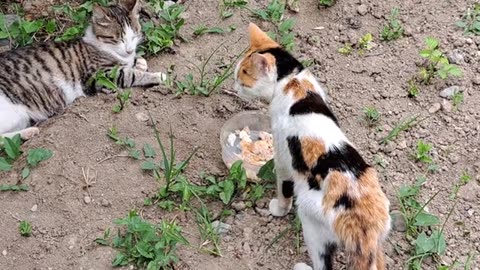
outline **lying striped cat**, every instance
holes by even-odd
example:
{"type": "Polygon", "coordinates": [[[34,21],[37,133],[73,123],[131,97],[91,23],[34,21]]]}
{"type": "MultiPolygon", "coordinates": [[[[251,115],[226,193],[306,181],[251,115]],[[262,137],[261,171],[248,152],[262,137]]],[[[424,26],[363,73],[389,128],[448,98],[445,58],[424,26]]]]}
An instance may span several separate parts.
{"type": "Polygon", "coordinates": [[[87,82],[99,69],[110,70],[116,66],[120,67],[116,81],[119,87],[149,86],[159,84],[166,78],[165,74],[159,72],[155,73],[146,72],[147,64],[143,58],[135,59],[136,48],[142,37],[138,12],[140,4],[138,0],[124,0],[118,5],[106,8],[94,5],[91,24],[87,29],[83,39],[69,42],[51,42],[8,51],[0,55],[0,136],[9,137],[20,134],[23,139],[28,139],[39,133],[39,129],[35,127],[28,127],[33,123],[45,120],[50,117],[60,113],[78,97],[93,94],[97,91],[97,87],[87,87],[87,82]]]}
{"type": "MultiPolygon", "coordinates": [[[[379,185],[375,169],[369,166],[340,129],[336,118],[327,105],[325,93],[312,74],[297,60],[270,38],[254,24],[249,25],[250,49],[237,66],[235,73],[235,88],[242,97],[259,97],[269,102],[275,150],[275,164],[277,180],[277,198],[270,201],[270,212],[275,216],[285,216],[292,208],[292,196],[296,194],[296,203],[310,257],[313,262],[313,269],[318,270],[332,269],[333,254],[338,246],[344,249],[348,257],[348,270],[385,270],[384,256],[382,246],[390,228],[389,202],[379,185]]],[[[294,270],[311,270],[311,267],[303,263],[297,263],[294,270]]]]}

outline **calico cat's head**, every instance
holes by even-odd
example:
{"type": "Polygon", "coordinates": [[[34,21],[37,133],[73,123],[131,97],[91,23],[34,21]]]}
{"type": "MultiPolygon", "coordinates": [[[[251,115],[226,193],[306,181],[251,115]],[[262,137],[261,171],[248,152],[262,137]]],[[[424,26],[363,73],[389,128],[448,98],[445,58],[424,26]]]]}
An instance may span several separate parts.
{"type": "Polygon", "coordinates": [[[111,53],[123,59],[127,59],[134,58],[137,46],[140,42],[142,38],[141,26],[139,20],[140,0],[120,0],[118,5],[114,5],[109,7],[103,7],[98,5],[94,5],[91,23],[87,30],[84,40],[93,44],[103,50],[111,53]]]}
{"type": "Polygon", "coordinates": [[[237,65],[235,72],[235,89],[239,95],[245,98],[260,98],[268,102],[272,99],[277,81],[282,79],[295,72],[300,72],[303,68],[302,64],[273,40],[255,24],[250,23],[248,30],[249,34],[250,46],[245,56],[237,65]]]}

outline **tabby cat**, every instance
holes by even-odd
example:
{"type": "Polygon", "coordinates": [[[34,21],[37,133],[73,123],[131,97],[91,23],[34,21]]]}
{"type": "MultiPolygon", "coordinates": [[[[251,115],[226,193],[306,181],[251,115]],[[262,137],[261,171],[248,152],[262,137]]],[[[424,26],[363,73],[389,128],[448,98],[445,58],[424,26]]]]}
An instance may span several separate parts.
{"type": "Polygon", "coordinates": [[[119,5],[108,7],[94,6],[91,23],[82,39],[66,42],[50,42],[5,52],[0,55],[0,136],[9,137],[19,134],[24,139],[28,139],[39,133],[39,129],[35,127],[28,127],[33,123],[45,120],[50,117],[60,113],[78,97],[95,94],[98,89],[95,84],[87,85],[87,83],[97,71],[102,69],[108,71],[119,66],[116,81],[119,87],[151,86],[162,83],[166,79],[166,74],[146,72],[147,67],[145,59],[135,58],[137,46],[142,38],[139,20],[139,0],[122,0],[119,5]]]}
{"type": "MultiPolygon", "coordinates": [[[[333,256],[337,247],[343,248],[348,257],[347,270],[376,270],[385,269],[384,255],[382,245],[390,229],[389,202],[379,184],[375,169],[367,164],[339,127],[337,120],[326,103],[326,94],[310,71],[304,68],[301,63],[254,24],[249,24],[250,47],[244,58],[238,63],[235,73],[235,88],[241,97],[259,97],[270,103],[270,111],[275,150],[275,165],[277,180],[277,198],[271,200],[269,209],[273,216],[285,216],[291,210],[293,197],[295,195],[298,214],[302,222],[304,238],[315,270],[333,269],[333,256]]],[[[297,263],[293,270],[310,270],[313,268],[304,263],[297,263]]]]}

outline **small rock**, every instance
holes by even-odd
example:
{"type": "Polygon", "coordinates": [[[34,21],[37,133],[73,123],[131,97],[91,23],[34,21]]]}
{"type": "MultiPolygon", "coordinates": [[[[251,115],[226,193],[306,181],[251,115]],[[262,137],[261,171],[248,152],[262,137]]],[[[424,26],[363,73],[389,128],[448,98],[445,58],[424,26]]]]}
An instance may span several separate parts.
{"type": "Polygon", "coordinates": [[[455,93],[459,92],[463,92],[463,88],[462,90],[459,86],[453,86],[446,88],[440,92],[440,96],[444,98],[451,99],[455,93]]]}
{"type": "Polygon", "coordinates": [[[396,210],[395,210],[391,212],[390,215],[392,219],[391,221],[392,229],[399,232],[404,232],[408,229],[407,228],[404,216],[403,215],[400,211],[396,210]]]}
{"type": "Polygon", "coordinates": [[[251,249],[249,244],[247,243],[249,242],[245,242],[242,247],[243,249],[243,253],[245,254],[249,254],[251,253],[251,249]]]}
{"type": "Polygon", "coordinates": [[[2,253],[3,256],[6,256],[7,254],[7,250],[3,250],[2,253]]]}
{"type": "Polygon", "coordinates": [[[480,85],[480,76],[477,76],[472,79],[472,83],[475,85],[480,85]]]}
{"type": "Polygon", "coordinates": [[[408,147],[407,144],[406,140],[403,140],[399,142],[397,146],[397,149],[402,150],[407,148],[408,147]]]}
{"type": "Polygon", "coordinates": [[[146,122],[149,120],[149,116],[146,113],[140,112],[135,115],[138,121],[142,122],[146,122]]]}
{"type": "Polygon", "coordinates": [[[351,29],[360,29],[362,26],[362,21],[359,19],[354,17],[350,17],[348,18],[347,19],[347,23],[351,29]]]}
{"type": "Polygon", "coordinates": [[[471,209],[466,212],[470,215],[468,216],[473,216],[473,215],[475,211],[474,209],[471,209]]]}
{"type": "Polygon", "coordinates": [[[84,199],[85,204],[87,204],[91,203],[92,199],[91,201],[91,197],[87,196],[85,196],[84,199]]]}
{"type": "Polygon", "coordinates": [[[436,113],[437,112],[441,109],[441,104],[439,103],[434,103],[428,110],[429,113],[432,114],[436,113]]]}
{"type": "Polygon", "coordinates": [[[237,211],[243,211],[246,207],[245,202],[241,201],[233,203],[232,204],[233,209],[235,209],[237,211]]]}
{"type": "Polygon", "coordinates": [[[442,103],[442,107],[443,111],[447,112],[451,112],[453,110],[453,106],[452,105],[449,101],[445,100],[443,100],[442,103]]]}
{"type": "Polygon", "coordinates": [[[32,212],[36,212],[38,207],[38,205],[36,204],[34,204],[31,209],[32,212]]]}
{"type": "Polygon", "coordinates": [[[220,235],[228,233],[231,229],[231,225],[218,221],[214,221],[213,223],[212,221],[212,226],[220,235]]]}
{"type": "Polygon", "coordinates": [[[366,15],[368,13],[368,9],[367,5],[363,4],[361,6],[360,4],[357,8],[358,15],[359,13],[362,16],[366,15]]]}
{"type": "Polygon", "coordinates": [[[109,201],[104,198],[102,198],[101,203],[102,206],[105,207],[109,207],[111,204],[109,201]]]}
{"type": "Polygon", "coordinates": [[[455,50],[447,55],[447,57],[450,63],[453,64],[462,64],[464,61],[464,55],[459,52],[455,50]]]}
{"type": "Polygon", "coordinates": [[[269,210],[256,207],[255,209],[257,213],[261,216],[266,217],[270,215],[270,211],[269,210]]]}
{"type": "Polygon", "coordinates": [[[449,159],[451,163],[455,164],[459,162],[460,158],[457,154],[453,153],[449,155],[449,159]]]}

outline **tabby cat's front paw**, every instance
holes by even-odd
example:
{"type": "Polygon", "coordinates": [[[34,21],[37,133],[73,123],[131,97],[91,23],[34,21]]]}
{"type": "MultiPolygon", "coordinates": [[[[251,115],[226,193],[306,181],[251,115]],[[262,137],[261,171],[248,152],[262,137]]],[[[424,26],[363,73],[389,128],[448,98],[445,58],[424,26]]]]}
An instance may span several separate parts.
{"type": "Polygon", "coordinates": [[[288,205],[286,206],[281,204],[279,200],[275,198],[271,200],[269,204],[269,210],[270,212],[273,216],[282,217],[288,214],[290,210],[291,206],[292,205],[288,205]]]}
{"type": "Polygon", "coordinates": [[[155,79],[157,84],[163,84],[167,79],[167,75],[165,73],[159,72],[155,72],[154,75],[155,75],[155,79]]]}
{"type": "Polygon", "coordinates": [[[135,62],[135,66],[134,68],[138,70],[145,71],[149,70],[148,69],[148,65],[147,62],[144,58],[140,57],[138,58],[137,58],[135,62]]]}
{"type": "Polygon", "coordinates": [[[304,263],[298,263],[294,266],[293,270],[313,270],[313,268],[304,263]]]}

